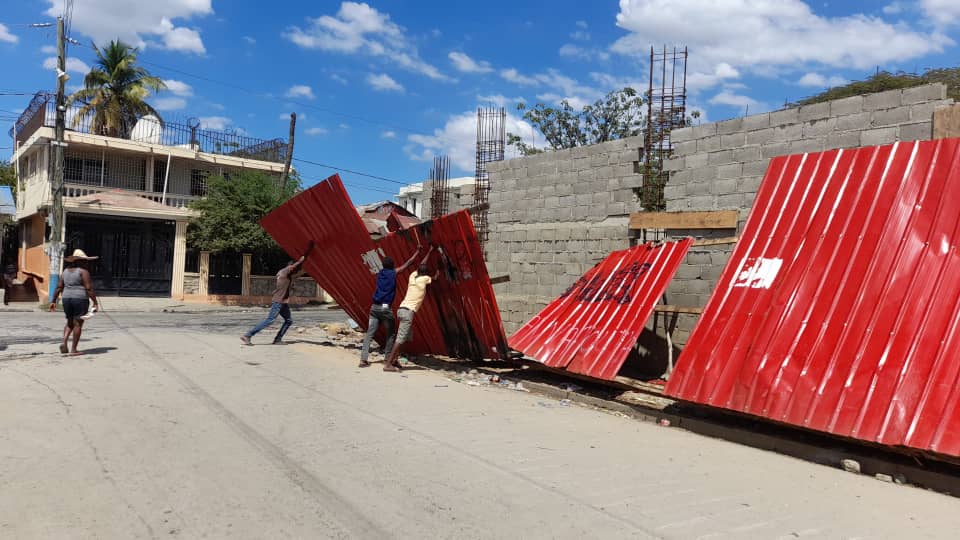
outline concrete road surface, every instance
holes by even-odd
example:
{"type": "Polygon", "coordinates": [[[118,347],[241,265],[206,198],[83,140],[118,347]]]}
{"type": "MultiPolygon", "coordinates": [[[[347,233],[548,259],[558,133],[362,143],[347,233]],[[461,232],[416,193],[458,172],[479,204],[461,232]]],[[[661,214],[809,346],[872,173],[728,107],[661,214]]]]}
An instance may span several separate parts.
{"type": "MultiPolygon", "coordinates": [[[[3,313],[0,332],[0,538],[574,538],[956,538],[960,527],[960,500],[919,489],[895,485],[774,454],[516,391],[462,385],[430,371],[410,370],[401,375],[356,367],[356,352],[305,343],[242,348],[237,336],[260,314],[101,314],[89,323],[84,346],[93,354],[73,359],[53,353],[62,317],[43,313],[3,313]]],[[[304,324],[343,316],[331,311],[296,314],[304,324]]]]}

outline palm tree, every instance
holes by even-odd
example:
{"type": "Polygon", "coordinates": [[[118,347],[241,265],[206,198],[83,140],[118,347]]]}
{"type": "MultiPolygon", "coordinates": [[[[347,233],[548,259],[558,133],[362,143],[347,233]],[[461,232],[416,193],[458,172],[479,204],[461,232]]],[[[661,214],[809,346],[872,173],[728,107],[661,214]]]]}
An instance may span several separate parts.
{"type": "Polygon", "coordinates": [[[167,88],[160,78],[153,76],[144,68],[136,65],[138,50],[118,40],[114,40],[102,48],[93,47],[98,61],[84,79],[84,87],[69,97],[67,104],[80,103],[81,107],[73,121],[74,127],[82,120],[92,116],[91,133],[115,137],[128,138],[138,120],[148,114],[161,118],[156,110],[144,100],[152,93],[167,88]]]}

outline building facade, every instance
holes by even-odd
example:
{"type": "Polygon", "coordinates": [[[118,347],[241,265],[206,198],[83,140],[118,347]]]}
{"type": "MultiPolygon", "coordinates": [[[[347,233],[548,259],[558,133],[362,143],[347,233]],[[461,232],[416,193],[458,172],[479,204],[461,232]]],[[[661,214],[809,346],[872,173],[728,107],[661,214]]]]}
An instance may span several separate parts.
{"type": "MultiPolygon", "coordinates": [[[[431,219],[432,182],[428,180],[401,187],[396,197],[398,204],[421,219],[431,219]]],[[[474,203],[474,195],[475,177],[459,177],[448,180],[448,195],[447,206],[448,212],[471,208],[474,203]]]]}
{"type": "MultiPolygon", "coordinates": [[[[206,194],[206,178],[217,175],[228,177],[242,170],[253,170],[280,177],[286,146],[284,140],[260,140],[225,132],[201,129],[196,125],[162,123],[153,117],[142,118],[127,139],[95,134],[88,121],[74,121],[74,110],[67,113],[67,130],[64,137],[63,236],[67,254],[77,247],[100,258],[90,266],[98,294],[110,295],[183,297],[184,271],[187,252],[186,233],[189,219],[194,215],[188,204],[206,194]]],[[[54,101],[49,94],[38,94],[10,132],[15,148],[11,161],[17,165],[19,188],[16,211],[19,232],[18,279],[32,283],[41,301],[47,300],[50,277],[49,243],[54,193],[54,101]]]]}

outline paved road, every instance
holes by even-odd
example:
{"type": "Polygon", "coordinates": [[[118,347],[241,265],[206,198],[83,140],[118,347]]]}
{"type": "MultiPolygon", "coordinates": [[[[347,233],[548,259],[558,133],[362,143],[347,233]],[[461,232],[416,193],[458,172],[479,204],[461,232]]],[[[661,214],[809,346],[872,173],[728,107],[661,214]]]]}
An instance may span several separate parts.
{"type": "MultiPolygon", "coordinates": [[[[461,385],[433,372],[409,370],[402,375],[356,369],[355,353],[308,343],[241,348],[237,336],[258,314],[219,314],[203,317],[167,314],[106,314],[92,320],[84,345],[95,354],[73,359],[50,353],[60,316],[30,313],[3,317],[0,356],[0,538],[848,538],[955,538],[960,525],[960,500],[919,489],[894,485],[774,454],[518,392],[461,385]]],[[[304,323],[337,315],[317,312],[299,314],[304,323]]]]}

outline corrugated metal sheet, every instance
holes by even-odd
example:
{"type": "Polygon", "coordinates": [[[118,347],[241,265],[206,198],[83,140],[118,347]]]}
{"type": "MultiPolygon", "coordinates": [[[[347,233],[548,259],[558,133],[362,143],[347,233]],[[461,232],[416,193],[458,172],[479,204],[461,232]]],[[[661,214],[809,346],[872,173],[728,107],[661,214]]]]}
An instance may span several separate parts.
{"type": "Polygon", "coordinates": [[[679,267],[693,241],[685,240],[656,245],[649,243],[612,253],[580,278],[576,283],[509,338],[511,347],[546,365],[597,378],[611,380],[616,376],[639,337],[656,304],[679,267]]]}
{"type": "Polygon", "coordinates": [[[781,157],[772,159],[739,242],[683,352],[665,391],[668,395],[848,437],[960,456],[960,256],[960,139],[951,139],[781,157]]]}
{"type": "MultiPolygon", "coordinates": [[[[428,288],[427,298],[414,320],[414,340],[404,348],[409,352],[441,354],[464,358],[500,358],[506,356],[507,348],[499,312],[470,216],[465,210],[388,235],[377,242],[371,239],[361,218],[354,208],[338,176],[334,175],[295,197],[263,219],[261,225],[289,254],[299,256],[311,238],[316,242],[316,252],[305,262],[305,269],[337,302],[352,319],[365,328],[375,284],[375,274],[381,267],[382,256],[391,256],[399,266],[420,248],[424,256],[431,245],[438,247],[426,262],[432,270],[441,268],[440,278],[428,288]]],[[[409,275],[417,268],[414,264],[408,271],[398,275],[395,308],[404,296],[409,275]]]]}

